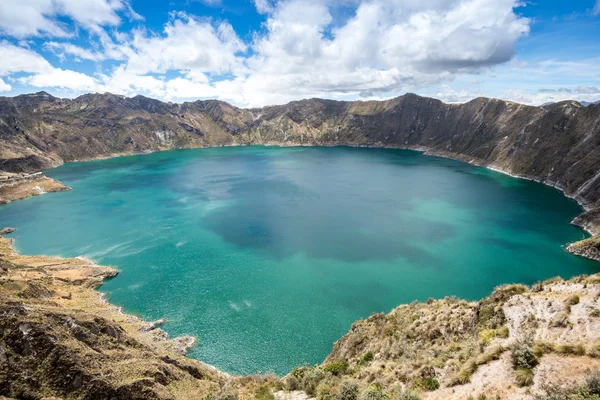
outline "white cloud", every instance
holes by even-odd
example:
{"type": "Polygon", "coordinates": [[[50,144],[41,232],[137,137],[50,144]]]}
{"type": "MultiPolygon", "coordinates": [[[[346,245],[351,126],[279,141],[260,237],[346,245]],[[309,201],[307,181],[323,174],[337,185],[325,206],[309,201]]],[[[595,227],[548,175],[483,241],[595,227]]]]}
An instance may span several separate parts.
{"type": "Polygon", "coordinates": [[[3,57],[0,57],[0,76],[5,76],[17,72],[26,72],[30,73],[43,72],[52,69],[52,66],[43,57],[31,50],[16,46],[6,41],[2,41],[0,44],[0,53],[3,57]]]}
{"type": "Polygon", "coordinates": [[[593,10],[593,15],[600,15],[600,0],[597,0],[595,6],[593,10]]]}
{"type": "Polygon", "coordinates": [[[58,18],[64,16],[71,18],[73,22],[87,29],[97,30],[101,26],[115,26],[121,22],[117,12],[125,12],[132,18],[139,17],[131,8],[127,0],[3,0],[0,9],[0,31],[18,38],[43,35],[61,37],[66,37],[72,35],[70,27],[58,18]]]}
{"type": "Polygon", "coordinates": [[[93,51],[74,45],[70,43],[62,42],[56,42],[52,41],[44,43],[44,48],[58,55],[61,59],[65,59],[67,55],[73,56],[77,59],[81,59],[95,61],[100,61],[105,59],[107,57],[102,53],[93,51]]]}
{"type": "Polygon", "coordinates": [[[364,1],[358,5],[355,15],[343,24],[332,26],[331,3],[325,0],[290,0],[278,3],[270,11],[261,0],[255,3],[260,11],[269,12],[266,35],[256,38],[253,48],[256,54],[247,61],[249,74],[237,83],[241,85],[235,96],[238,103],[253,105],[275,103],[312,95],[329,97],[353,95],[372,96],[418,89],[431,84],[449,81],[458,73],[474,72],[509,61],[514,54],[515,42],[529,32],[529,20],[515,15],[514,8],[518,4],[513,0],[382,0],[364,1]]]}
{"type": "MultiPolygon", "coordinates": [[[[91,77],[85,74],[74,71],[55,68],[40,55],[29,49],[25,49],[4,41],[0,43],[0,52],[3,56],[0,59],[0,77],[10,75],[16,72],[22,72],[31,74],[17,79],[20,83],[39,88],[56,87],[76,91],[90,91],[95,90],[98,86],[96,81],[91,77]]],[[[7,87],[2,85],[0,83],[0,87],[7,87]]]]}
{"type": "Polygon", "coordinates": [[[271,1],[272,0],[254,0],[254,2],[256,9],[260,14],[264,14],[269,13],[273,11],[273,5],[271,1]]]}
{"type": "MultiPolygon", "coordinates": [[[[120,23],[119,13],[133,13],[126,0],[21,0],[28,7],[37,11],[27,25],[6,23],[6,15],[16,13],[11,0],[8,8],[0,13],[0,28],[19,37],[40,34],[63,36],[69,34],[68,28],[56,21],[56,16],[65,15],[92,33],[97,46],[81,47],[67,40],[46,42],[43,48],[61,57],[95,61],[114,60],[120,62],[109,72],[103,71],[92,76],[54,68],[37,53],[29,51],[30,62],[14,64],[0,61],[0,76],[20,71],[38,74],[24,78],[20,82],[39,87],[44,84],[75,90],[98,90],[130,95],[140,93],[171,100],[205,97],[217,97],[244,106],[258,106],[309,97],[384,97],[452,81],[459,74],[481,72],[512,59],[517,39],[528,34],[530,21],[515,14],[516,0],[254,0],[257,11],[267,15],[262,31],[255,32],[251,42],[245,42],[239,38],[230,24],[177,12],[172,13],[162,32],[157,34],[141,29],[128,33],[103,29],[120,23]],[[334,20],[334,8],[342,4],[357,7],[348,20],[334,20]]],[[[29,50],[13,46],[11,51],[25,52],[29,50]]]]}
{"type": "Polygon", "coordinates": [[[31,86],[39,88],[55,87],[62,88],[74,91],[95,91],[98,86],[95,80],[86,74],[70,70],[65,70],[57,68],[52,68],[50,70],[32,75],[28,77],[19,78],[19,82],[31,86]]]}
{"type": "Polygon", "coordinates": [[[235,53],[246,51],[246,46],[237,36],[229,23],[225,22],[214,25],[208,20],[201,20],[184,13],[178,13],[172,15],[172,20],[165,25],[162,36],[153,35],[140,31],[135,32],[131,43],[120,47],[121,52],[127,56],[126,71],[137,74],[158,73],[164,73],[171,70],[190,70],[215,73],[225,73],[238,69],[242,62],[235,53]]]}
{"type": "Polygon", "coordinates": [[[3,79],[0,79],[0,92],[5,92],[13,90],[11,85],[6,83],[3,79]]]}

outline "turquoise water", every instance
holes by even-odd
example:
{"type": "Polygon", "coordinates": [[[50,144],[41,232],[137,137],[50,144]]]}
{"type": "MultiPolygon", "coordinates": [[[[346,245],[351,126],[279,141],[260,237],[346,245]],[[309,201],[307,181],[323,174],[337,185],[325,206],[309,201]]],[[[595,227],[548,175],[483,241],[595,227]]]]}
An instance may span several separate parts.
{"type": "Polygon", "coordinates": [[[476,300],[489,294],[497,284],[516,282],[530,283],[558,275],[565,277],[600,271],[600,264],[567,254],[562,245],[585,237],[582,231],[568,223],[581,211],[577,204],[548,187],[454,161],[402,150],[342,148],[271,148],[258,146],[174,151],[65,165],[46,173],[73,187],[71,192],[40,196],[0,207],[0,226],[16,226],[16,246],[22,253],[88,257],[99,263],[116,266],[122,273],[102,286],[112,302],[149,320],[165,317],[169,321],[164,327],[171,335],[195,335],[199,342],[190,355],[232,373],[286,372],[298,364],[321,362],[331,349],[333,343],[347,331],[353,321],[376,312],[388,312],[398,304],[452,295],[476,300]]]}

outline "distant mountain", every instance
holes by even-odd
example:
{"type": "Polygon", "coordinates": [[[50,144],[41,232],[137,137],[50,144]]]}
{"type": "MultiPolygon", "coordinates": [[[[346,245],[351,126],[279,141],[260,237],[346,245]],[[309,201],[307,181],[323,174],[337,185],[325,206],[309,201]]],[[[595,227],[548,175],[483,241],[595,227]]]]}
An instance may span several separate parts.
{"type": "MultiPolygon", "coordinates": [[[[600,104],[600,100],[594,102],[580,101],[578,102],[585,107],[592,105],[600,104]]],[[[556,104],[555,102],[546,102],[541,105],[541,107],[547,106],[549,105],[556,104]]]]}
{"type": "Polygon", "coordinates": [[[590,102],[582,101],[579,103],[586,107],[590,105],[600,104],[600,100],[599,100],[595,102],[590,102]]]}

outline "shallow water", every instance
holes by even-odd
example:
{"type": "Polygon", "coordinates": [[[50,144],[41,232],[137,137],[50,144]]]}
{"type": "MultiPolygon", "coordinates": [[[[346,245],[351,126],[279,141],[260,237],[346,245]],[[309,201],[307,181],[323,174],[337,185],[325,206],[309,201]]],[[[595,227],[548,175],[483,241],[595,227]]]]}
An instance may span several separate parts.
{"type": "Polygon", "coordinates": [[[476,300],[489,294],[496,285],[514,282],[530,283],[558,275],[566,277],[599,271],[600,264],[567,254],[562,245],[584,237],[584,232],[568,223],[581,211],[577,204],[552,188],[462,163],[403,150],[342,148],[280,148],[255,146],[175,151],[64,165],[46,173],[73,187],[73,191],[31,198],[0,207],[0,226],[16,226],[16,248],[23,253],[89,257],[100,264],[116,266],[122,273],[102,286],[112,302],[149,320],[167,317],[165,328],[171,335],[194,335],[200,340],[190,355],[231,373],[287,372],[298,364],[321,362],[331,349],[333,342],[346,332],[354,320],[378,312],[388,312],[398,304],[452,295],[476,300]]]}

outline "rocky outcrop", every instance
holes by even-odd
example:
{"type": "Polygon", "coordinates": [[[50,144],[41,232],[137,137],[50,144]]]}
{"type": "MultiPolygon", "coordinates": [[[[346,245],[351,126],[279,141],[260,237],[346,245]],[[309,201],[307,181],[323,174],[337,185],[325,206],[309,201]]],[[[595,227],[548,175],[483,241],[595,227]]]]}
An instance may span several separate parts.
{"type": "Polygon", "coordinates": [[[557,278],[528,287],[521,285],[507,285],[499,287],[489,297],[477,302],[448,298],[400,306],[388,314],[376,314],[354,323],[348,333],[334,344],[333,350],[322,365],[300,367],[283,379],[288,390],[301,390],[319,398],[342,399],[340,393],[352,390],[364,398],[433,399],[501,398],[506,399],[573,399],[585,392],[590,399],[600,394],[600,375],[596,372],[600,367],[600,314],[598,298],[600,294],[600,275],[564,280],[557,278]]]}
{"type": "Polygon", "coordinates": [[[0,205],[8,203],[12,201],[21,200],[30,197],[52,192],[59,192],[71,190],[71,188],[54,179],[48,177],[40,173],[34,174],[21,174],[8,176],[6,180],[0,181],[0,205]]]}
{"type": "Polygon", "coordinates": [[[177,338],[172,340],[160,329],[144,330],[144,322],[135,317],[122,314],[118,308],[105,302],[94,289],[106,278],[116,275],[115,269],[95,265],[83,259],[64,259],[40,256],[30,257],[19,255],[11,249],[9,239],[0,237],[0,397],[31,399],[55,397],[67,399],[159,399],[202,398],[218,390],[233,378],[201,363],[184,358],[176,352],[182,345],[177,338]]]}
{"type": "Polygon", "coordinates": [[[566,247],[570,253],[595,260],[600,261],[600,236],[595,236],[572,244],[566,247]]]}
{"type": "Polygon", "coordinates": [[[0,236],[4,236],[4,235],[12,233],[16,231],[16,228],[9,227],[5,227],[0,230],[0,236]]]}

